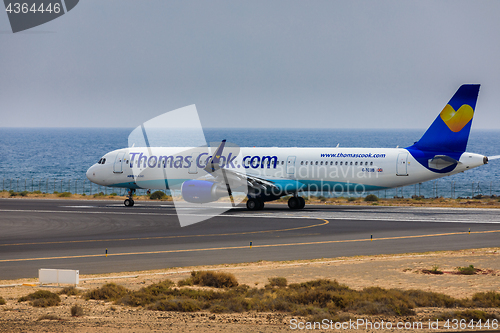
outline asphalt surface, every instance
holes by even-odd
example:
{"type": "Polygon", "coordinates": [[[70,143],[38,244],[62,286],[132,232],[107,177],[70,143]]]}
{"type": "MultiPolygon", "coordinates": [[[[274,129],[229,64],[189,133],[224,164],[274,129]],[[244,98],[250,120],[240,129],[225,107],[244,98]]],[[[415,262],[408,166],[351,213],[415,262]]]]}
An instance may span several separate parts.
{"type": "Polygon", "coordinates": [[[0,199],[0,280],[38,276],[38,268],[80,269],[80,274],[119,272],[199,265],[248,262],[263,260],[287,260],[448,250],[500,246],[500,210],[361,206],[309,206],[299,211],[290,211],[286,205],[267,205],[263,211],[250,212],[243,208],[236,208],[224,214],[181,229],[173,205],[163,202],[137,202],[133,208],[126,208],[118,201],[92,201],[9,199],[0,199]]]}

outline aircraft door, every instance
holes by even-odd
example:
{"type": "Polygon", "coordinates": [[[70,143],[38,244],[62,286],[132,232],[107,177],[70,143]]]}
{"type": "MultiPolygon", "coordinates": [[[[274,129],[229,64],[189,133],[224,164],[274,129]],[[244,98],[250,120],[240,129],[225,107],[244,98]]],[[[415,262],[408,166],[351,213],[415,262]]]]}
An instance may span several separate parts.
{"type": "Polygon", "coordinates": [[[409,153],[400,153],[398,154],[397,163],[397,176],[408,176],[407,164],[408,154],[409,153]]]}
{"type": "Polygon", "coordinates": [[[198,152],[193,152],[191,156],[191,165],[189,168],[188,173],[191,174],[197,174],[198,172],[197,161],[196,161],[199,156],[202,153],[198,152]]]}
{"type": "Polygon", "coordinates": [[[287,175],[289,175],[290,176],[295,174],[295,166],[296,156],[289,156],[287,159],[286,165],[287,175]]]}
{"type": "Polygon", "coordinates": [[[116,173],[123,173],[123,165],[125,152],[121,152],[116,155],[116,156],[113,167],[113,172],[116,173]]]}

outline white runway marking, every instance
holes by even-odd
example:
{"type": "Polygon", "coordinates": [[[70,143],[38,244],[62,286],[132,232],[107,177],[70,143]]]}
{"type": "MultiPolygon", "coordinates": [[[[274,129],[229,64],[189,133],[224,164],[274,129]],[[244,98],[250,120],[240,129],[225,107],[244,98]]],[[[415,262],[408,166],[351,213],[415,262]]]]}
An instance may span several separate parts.
{"type": "Polygon", "coordinates": [[[96,208],[99,206],[61,206],[59,207],[66,208],[96,208]]]}
{"type": "MultiPolygon", "coordinates": [[[[214,216],[210,214],[189,214],[189,215],[206,217],[211,216],[215,217],[219,216],[223,218],[227,217],[232,218],[260,218],[283,219],[302,219],[321,218],[331,220],[368,221],[393,222],[399,222],[403,223],[408,222],[439,223],[457,223],[480,224],[500,224],[500,220],[495,220],[499,217],[495,214],[488,215],[484,214],[472,214],[464,219],[455,219],[449,216],[445,216],[433,215],[426,218],[410,216],[422,214],[422,210],[416,211],[409,210],[404,212],[402,210],[389,212],[378,210],[377,217],[370,217],[374,213],[369,211],[345,212],[313,212],[309,211],[280,213],[270,212],[235,214],[228,213],[221,215],[214,216]],[[398,214],[398,218],[393,216],[398,214]]],[[[39,213],[64,214],[92,214],[115,215],[163,216],[168,216],[187,215],[167,212],[162,212],[154,213],[133,211],[125,207],[123,212],[109,211],[67,211],[45,210],[30,210],[0,209],[0,212],[39,213]]],[[[88,206],[74,206],[79,208],[82,207],[89,208],[88,206]]],[[[173,209],[175,207],[169,206],[173,209]]]]}

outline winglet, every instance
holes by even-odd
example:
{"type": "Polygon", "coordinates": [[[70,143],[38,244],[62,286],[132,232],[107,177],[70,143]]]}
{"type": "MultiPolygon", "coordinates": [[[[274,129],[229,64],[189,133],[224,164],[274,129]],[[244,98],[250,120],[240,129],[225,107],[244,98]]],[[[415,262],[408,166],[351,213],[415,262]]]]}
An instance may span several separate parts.
{"type": "Polygon", "coordinates": [[[215,172],[216,170],[220,169],[220,165],[219,164],[226,141],[227,140],[222,140],[222,142],[221,143],[204,169],[206,172],[211,173],[215,172]]]}

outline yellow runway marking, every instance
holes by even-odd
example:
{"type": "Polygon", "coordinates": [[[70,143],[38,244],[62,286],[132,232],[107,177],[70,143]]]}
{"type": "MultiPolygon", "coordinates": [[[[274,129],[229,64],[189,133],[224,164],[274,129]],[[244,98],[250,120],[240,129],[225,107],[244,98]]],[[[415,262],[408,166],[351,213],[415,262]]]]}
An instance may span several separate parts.
{"type": "MultiPolygon", "coordinates": [[[[116,241],[128,241],[143,240],[166,239],[180,238],[199,237],[228,236],[251,234],[281,232],[311,228],[325,225],[330,223],[329,221],[322,219],[318,219],[324,221],[324,223],[292,228],[282,229],[268,230],[254,231],[235,233],[208,234],[200,235],[189,235],[167,236],[148,237],[138,238],[107,239],[97,240],[87,240],[65,241],[43,242],[21,243],[4,244],[0,244],[0,247],[5,246],[12,246],[35,245],[57,244],[78,243],[107,242],[116,241]]],[[[303,217],[306,219],[310,219],[310,217],[303,217]]]]}
{"type": "MultiPolygon", "coordinates": [[[[172,250],[154,251],[142,252],[120,253],[108,253],[108,256],[117,256],[140,255],[155,254],[178,253],[192,252],[207,251],[228,250],[246,249],[250,250],[248,245],[243,246],[223,247],[212,248],[196,249],[172,250]]],[[[275,247],[298,246],[309,245],[330,244],[339,243],[362,242],[370,242],[370,237],[365,239],[343,240],[324,241],[297,243],[277,244],[253,245],[253,248],[266,248],[275,247]]],[[[43,260],[66,259],[83,258],[102,257],[106,254],[94,254],[92,255],[60,256],[60,257],[33,258],[15,259],[10,259],[0,260],[0,262],[13,262],[30,261],[43,260]]],[[[403,236],[375,238],[372,241],[390,240],[407,239],[459,235],[468,235],[468,232],[454,232],[452,233],[431,234],[425,235],[403,236]]],[[[471,234],[478,234],[495,233],[500,232],[500,230],[494,230],[490,231],[483,231],[471,232],[471,234]]],[[[321,219],[327,223],[325,223],[320,225],[328,224],[328,221],[321,219]]]]}

